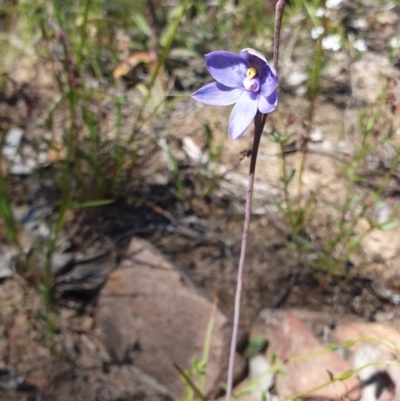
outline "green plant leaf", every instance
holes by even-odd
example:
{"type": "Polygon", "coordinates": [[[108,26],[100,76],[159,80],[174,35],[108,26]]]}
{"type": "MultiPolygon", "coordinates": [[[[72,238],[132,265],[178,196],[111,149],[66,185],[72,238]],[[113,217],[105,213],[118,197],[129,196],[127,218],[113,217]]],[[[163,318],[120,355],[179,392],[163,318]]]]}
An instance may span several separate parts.
{"type": "Polygon", "coordinates": [[[335,351],[340,348],[339,345],[332,343],[327,343],[325,346],[326,348],[330,350],[335,351]]]}
{"type": "Polygon", "coordinates": [[[368,120],[366,127],[366,131],[367,133],[370,132],[373,127],[375,123],[375,117],[373,116],[371,116],[368,120]]]}
{"type": "Polygon", "coordinates": [[[347,341],[340,346],[343,348],[349,348],[354,345],[357,341],[355,340],[349,340],[347,341]]]}
{"type": "Polygon", "coordinates": [[[245,350],[244,354],[247,358],[251,358],[265,350],[266,343],[267,343],[265,339],[262,335],[258,335],[253,339],[251,339],[245,350]]]}
{"type": "Polygon", "coordinates": [[[252,392],[255,388],[255,384],[253,383],[252,383],[248,385],[234,393],[234,398],[240,398],[252,392]]]}
{"type": "Polygon", "coordinates": [[[337,376],[337,380],[343,381],[347,379],[353,375],[355,371],[351,370],[343,373],[338,377],[337,376]]]}
{"type": "Polygon", "coordinates": [[[275,363],[277,359],[276,353],[272,350],[271,349],[270,355],[271,361],[271,365],[275,364],[275,363]]]}
{"type": "Polygon", "coordinates": [[[288,373],[284,370],[282,369],[278,369],[274,372],[278,375],[286,376],[287,374],[288,373]]]}
{"type": "Polygon", "coordinates": [[[279,143],[279,137],[273,134],[267,134],[267,138],[273,143],[279,143]]]}
{"type": "Polygon", "coordinates": [[[399,224],[399,222],[393,221],[387,221],[387,222],[377,225],[377,229],[378,228],[383,231],[387,231],[392,229],[398,226],[399,224]]]}
{"type": "Polygon", "coordinates": [[[111,204],[115,202],[115,200],[111,199],[108,199],[104,200],[99,200],[83,202],[79,203],[80,202],[73,202],[70,207],[71,209],[75,209],[93,207],[97,207],[106,205],[111,204]]]}
{"type": "Polygon", "coordinates": [[[296,169],[292,169],[291,173],[290,174],[286,179],[285,182],[286,180],[285,184],[288,185],[289,185],[289,184],[292,180],[295,175],[296,171],[296,169]]]}
{"type": "Polygon", "coordinates": [[[363,237],[362,235],[356,235],[350,242],[350,243],[348,247],[348,252],[351,253],[358,247],[363,237]]]}
{"type": "Polygon", "coordinates": [[[150,28],[142,14],[141,14],[134,12],[132,14],[132,18],[137,27],[145,36],[150,37],[151,32],[150,28]]]}

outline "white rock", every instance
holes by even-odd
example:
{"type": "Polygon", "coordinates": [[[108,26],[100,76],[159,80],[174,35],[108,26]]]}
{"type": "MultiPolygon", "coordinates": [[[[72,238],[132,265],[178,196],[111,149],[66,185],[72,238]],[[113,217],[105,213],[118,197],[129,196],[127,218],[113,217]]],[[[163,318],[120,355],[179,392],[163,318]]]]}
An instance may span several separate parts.
{"type": "Polygon", "coordinates": [[[308,78],[306,73],[302,71],[296,71],[294,70],[290,72],[286,78],[286,80],[287,84],[291,86],[296,87],[306,82],[307,78],[308,78]]]}
{"type": "Polygon", "coordinates": [[[263,394],[266,394],[266,399],[272,401],[278,397],[272,395],[269,391],[274,385],[274,375],[270,372],[270,365],[266,358],[262,355],[258,355],[250,359],[249,364],[249,376],[251,381],[256,380],[252,394],[254,399],[259,401],[262,400],[263,394]]]}
{"type": "Polygon", "coordinates": [[[320,7],[315,10],[315,14],[318,18],[327,17],[328,13],[328,11],[324,8],[320,7]]]}
{"type": "Polygon", "coordinates": [[[330,9],[334,8],[338,8],[338,6],[344,1],[342,0],[326,0],[325,4],[326,8],[330,9]]]}
{"type": "Polygon", "coordinates": [[[364,39],[360,38],[355,40],[354,41],[352,44],[354,48],[358,51],[363,52],[367,51],[368,48],[366,43],[364,39]]]}
{"type": "Polygon", "coordinates": [[[322,142],[323,140],[323,133],[321,129],[317,126],[311,131],[309,136],[311,141],[314,142],[322,142]]]}
{"type": "Polygon", "coordinates": [[[18,156],[16,162],[15,162],[11,165],[10,170],[9,170],[11,174],[18,175],[27,175],[32,173],[33,171],[37,166],[37,165],[36,161],[32,158],[30,158],[24,161],[19,157],[18,156]]]}
{"type": "Polygon", "coordinates": [[[399,395],[400,390],[398,387],[399,367],[395,366],[388,366],[384,362],[386,361],[393,362],[393,360],[389,354],[380,349],[378,345],[365,343],[359,346],[355,352],[353,361],[355,369],[363,368],[359,371],[358,376],[364,384],[361,395],[360,401],[374,401],[399,399],[399,395]],[[377,362],[383,362],[376,365],[369,365],[373,363],[377,362]]]}
{"type": "Polygon", "coordinates": [[[391,211],[387,204],[383,203],[379,203],[381,204],[376,205],[374,209],[374,213],[377,219],[378,224],[382,224],[388,221],[390,217],[391,211]]]}
{"type": "Polygon", "coordinates": [[[354,20],[353,23],[354,28],[362,30],[366,29],[368,27],[368,23],[366,19],[364,18],[358,18],[354,20]]]}
{"type": "Polygon", "coordinates": [[[394,37],[396,36],[392,37],[389,41],[389,45],[390,47],[395,49],[396,48],[400,47],[400,37],[394,37]]]}
{"type": "Polygon", "coordinates": [[[313,40],[314,39],[318,39],[324,32],[324,28],[321,26],[316,26],[311,29],[310,34],[313,40]]]}
{"type": "Polygon", "coordinates": [[[5,139],[5,143],[2,150],[2,155],[8,160],[13,160],[17,154],[23,135],[24,131],[21,128],[17,127],[12,127],[7,133],[5,139]]]}
{"type": "Polygon", "coordinates": [[[341,47],[341,36],[338,34],[333,34],[323,38],[322,43],[322,47],[326,50],[339,51],[341,47]]]}
{"type": "Polygon", "coordinates": [[[355,353],[353,361],[354,367],[355,369],[364,368],[359,371],[358,375],[361,381],[366,382],[377,372],[377,366],[367,366],[372,362],[384,360],[386,356],[378,347],[367,344],[361,344],[355,353]]]}
{"type": "Polygon", "coordinates": [[[186,154],[194,161],[198,163],[203,164],[207,163],[208,159],[207,155],[203,154],[201,150],[193,140],[191,137],[184,137],[183,140],[183,149],[186,154]]]}
{"type": "Polygon", "coordinates": [[[0,251],[0,279],[2,279],[14,275],[13,266],[13,258],[16,254],[17,253],[13,250],[9,248],[4,249],[4,247],[1,253],[0,251]]]}

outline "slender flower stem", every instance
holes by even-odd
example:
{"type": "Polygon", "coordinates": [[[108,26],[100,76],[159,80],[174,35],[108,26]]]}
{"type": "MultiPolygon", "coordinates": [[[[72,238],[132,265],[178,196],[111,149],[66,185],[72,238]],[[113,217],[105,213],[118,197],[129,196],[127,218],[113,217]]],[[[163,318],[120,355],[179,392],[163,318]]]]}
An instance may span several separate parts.
{"type": "Polygon", "coordinates": [[[280,36],[281,24],[284,13],[284,11],[286,4],[286,0],[278,0],[276,4],[275,11],[275,17],[274,40],[274,48],[273,65],[276,70],[277,70],[279,61],[279,54],[280,36]]]}
{"type": "MultiPolygon", "coordinates": [[[[255,125],[253,147],[251,157],[249,172],[248,187],[246,201],[245,215],[240,257],[238,270],[237,283],[235,297],[233,327],[229,359],[226,395],[226,401],[230,401],[232,393],[233,381],[233,373],[237,339],[240,317],[240,305],[243,282],[243,275],[246,252],[248,235],[250,223],[255,172],[257,158],[260,141],[267,117],[267,114],[262,114],[258,111],[254,120],[255,125]]],[[[278,0],[276,4],[274,42],[274,48],[273,67],[277,70],[279,59],[279,43],[281,23],[283,16],[286,0],[278,0]]]]}
{"type": "Polygon", "coordinates": [[[255,127],[253,145],[251,156],[246,203],[244,224],[238,272],[237,284],[236,288],[234,310],[234,318],[232,336],[229,359],[226,399],[226,401],[229,401],[231,397],[233,382],[233,376],[234,362],[239,324],[240,316],[240,305],[243,281],[243,273],[246,253],[248,233],[250,224],[252,201],[256,163],[260,141],[264,126],[267,118],[267,114],[263,115],[258,112],[255,117],[254,121],[255,127]]]}

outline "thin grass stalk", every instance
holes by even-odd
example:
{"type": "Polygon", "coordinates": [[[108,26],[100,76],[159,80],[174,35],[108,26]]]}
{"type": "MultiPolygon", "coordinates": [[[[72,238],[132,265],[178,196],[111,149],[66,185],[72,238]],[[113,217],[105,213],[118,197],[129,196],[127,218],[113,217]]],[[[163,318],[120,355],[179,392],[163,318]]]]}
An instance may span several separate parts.
{"type": "MultiPolygon", "coordinates": [[[[120,156],[120,163],[118,163],[115,169],[114,176],[118,175],[122,166],[124,161],[124,157],[128,151],[132,153],[131,146],[136,139],[136,135],[139,133],[146,121],[144,117],[145,110],[152,94],[152,91],[162,67],[164,64],[171,46],[175,37],[176,32],[189,4],[189,0],[184,0],[180,6],[181,10],[170,26],[169,32],[160,56],[159,56],[155,67],[151,74],[149,82],[147,86],[147,92],[139,109],[135,124],[134,125],[123,152],[120,156]]],[[[127,173],[124,186],[132,179],[133,169],[132,164],[127,173]]],[[[164,102],[163,99],[154,109],[147,118],[148,119],[152,117],[164,102]]],[[[136,153],[135,148],[133,152],[136,153]]]]}
{"type": "Polygon", "coordinates": [[[157,77],[165,61],[168,54],[170,48],[175,37],[175,34],[184,15],[189,2],[189,0],[184,0],[181,6],[181,11],[172,23],[170,33],[166,40],[166,42],[160,56],[157,61],[156,65],[151,75],[150,80],[147,86],[147,93],[145,97],[139,110],[138,115],[136,119],[137,122],[134,127],[127,144],[131,144],[134,140],[141,127],[144,112],[147,105],[151,97],[153,87],[154,87],[157,77]]]}
{"type": "Polygon", "coordinates": [[[86,36],[86,28],[90,6],[91,1],[89,0],[85,0],[83,15],[83,19],[82,24],[80,28],[80,39],[79,48],[77,56],[77,63],[78,67],[82,67],[81,66],[83,55],[83,51],[85,46],[86,36]]]}
{"type": "Polygon", "coordinates": [[[309,90],[309,94],[310,102],[308,114],[308,125],[306,135],[302,142],[300,144],[299,153],[297,181],[297,208],[301,209],[301,204],[303,188],[303,183],[302,178],[307,156],[307,144],[311,130],[313,126],[316,100],[319,90],[319,82],[322,66],[322,60],[324,52],[322,46],[322,41],[325,36],[326,28],[324,32],[319,38],[317,42],[316,57],[314,63],[309,90]]]}
{"type": "Polygon", "coordinates": [[[286,156],[284,147],[284,143],[282,141],[279,137],[280,155],[281,182],[283,182],[284,198],[291,228],[293,237],[293,240],[296,245],[297,242],[296,217],[293,210],[293,206],[288,189],[288,176],[286,168],[286,156]]]}
{"type": "MultiPolygon", "coordinates": [[[[7,175],[3,170],[2,166],[3,164],[3,157],[0,151],[0,216],[4,221],[7,236],[17,248],[19,253],[20,259],[25,260],[24,254],[19,240],[17,224],[14,218],[12,211],[12,207],[9,196],[8,197],[7,184],[8,184],[7,175]]],[[[0,148],[2,150],[4,145],[5,139],[5,134],[4,132],[1,133],[0,148]]]]}
{"type": "MultiPolygon", "coordinates": [[[[205,365],[206,368],[207,366],[210,352],[212,336],[213,329],[214,327],[216,310],[218,301],[216,297],[213,302],[212,309],[210,319],[207,325],[206,332],[203,349],[202,357],[202,361],[205,365]]],[[[205,393],[206,379],[206,373],[205,371],[200,375],[199,382],[199,389],[203,395],[205,393]]]]}

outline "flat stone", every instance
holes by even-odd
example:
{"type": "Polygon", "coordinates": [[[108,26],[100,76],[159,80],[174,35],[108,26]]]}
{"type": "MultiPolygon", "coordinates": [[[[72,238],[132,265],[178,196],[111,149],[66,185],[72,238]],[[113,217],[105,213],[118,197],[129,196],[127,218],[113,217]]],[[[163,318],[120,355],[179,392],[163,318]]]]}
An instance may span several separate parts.
{"type": "MultiPolygon", "coordinates": [[[[399,322],[393,322],[391,325],[373,322],[339,322],[331,334],[332,340],[339,344],[343,344],[347,341],[356,340],[360,341],[348,349],[351,358],[354,362],[354,368],[360,368],[364,367],[359,373],[359,377],[364,383],[369,384],[363,392],[363,401],[372,400],[372,395],[368,398],[366,394],[381,394],[368,389],[372,386],[380,388],[382,394],[388,394],[387,399],[400,400],[400,367],[395,363],[397,350],[400,348],[400,332],[392,326],[399,322]],[[380,362],[375,365],[368,365],[374,362],[380,362]]],[[[382,400],[386,398],[382,395],[374,399],[378,400],[382,400]]]]}
{"type": "Polygon", "coordinates": [[[345,343],[347,341],[365,338],[374,338],[380,341],[386,341],[398,348],[400,348],[400,331],[388,325],[381,323],[356,321],[343,321],[337,323],[331,334],[332,340],[339,344],[345,343]]]}
{"type": "Polygon", "coordinates": [[[360,401],[392,401],[400,399],[400,367],[396,366],[396,362],[393,356],[389,352],[382,350],[378,344],[374,343],[358,343],[353,353],[354,368],[359,369],[358,376],[363,383],[362,395],[360,401]],[[389,361],[390,365],[383,361],[389,361]]]}
{"type": "MultiPolygon", "coordinates": [[[[112,272],[99,297],[95,318],[96,323],[115,358],[120,362],[128,362],[134,365],[166,387],[175,397],[182,397],[185,393],[180,376],[173,364],[177,364],[181,369],[191,369],[193,357],[201,360],[206,333],[206,329],[212,315],[213,304],[187,277],[169,262],[153,247],[148,242],[134,237],[129,246],[126,257],[116,270],[112,272]]],[[[230,319],[216,307],[208,364],[206,370],[206,394],[220,391],[222,383],[226,382],[226,376],[232,325],[230,319]]],[[[244,360],[237,355],[236,360],[237,377],[244,374],[244,360]]]]}
{"type": "Polygon", "coordinates": [[[386,231],[376,229],[366,234],[362,241],[361,245],[365,252],[372,254],[378,255],[383,258],[387,260],[393,259],[400,254],[399,250],[400,246],[400,230],[393,229],[386,231]]]}
{"type": "MultiPolygon", "coordinates": [[[[251,334],[252,339],[258,335],[263,335],[269,344],[267,354],[270,355],[272,350],[276,355],[278,361],[283,361],[301,355],[310,356],[293,362],[285,363],[282,367],[286,374],[276,376],[276,388],[279,399],[308,391],[330,381],[328,370],[335,378],[352,369],[352,365],[334,352],[330,352],[319,355],[312,355],[325,349],[314,335],[307,329],[306,325],[296,318],[291,312],[269,309],[265,309],[258,316],[253,326],[251,334]]],[[[319,397],[338,400],[342,398],[358,399],[360,394],[360,383],[355,374],[343,381],[335,382],[307,394],[307,397],[319,397]]]]}

